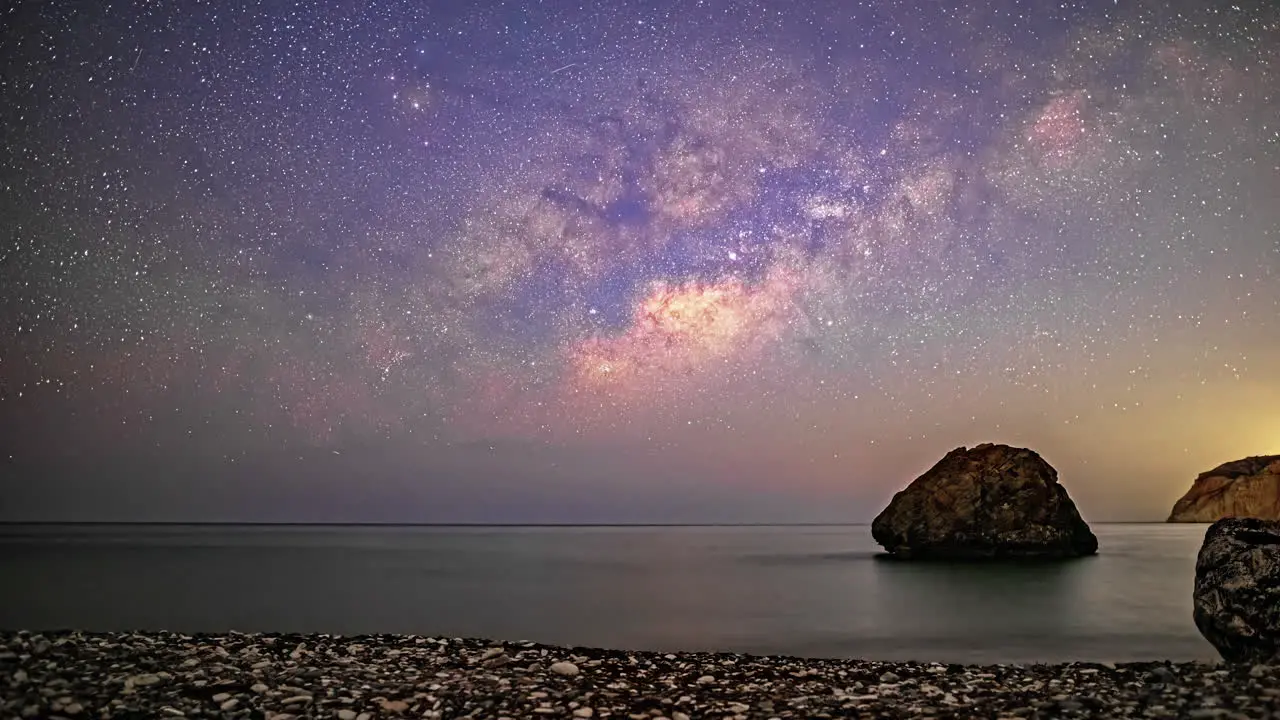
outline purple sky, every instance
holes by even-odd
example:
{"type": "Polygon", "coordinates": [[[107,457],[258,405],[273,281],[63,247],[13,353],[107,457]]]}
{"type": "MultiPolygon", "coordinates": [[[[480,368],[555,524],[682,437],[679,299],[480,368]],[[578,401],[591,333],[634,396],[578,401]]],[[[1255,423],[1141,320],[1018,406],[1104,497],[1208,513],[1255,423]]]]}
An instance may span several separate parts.
{"type": "Polygon", "coordinates": [[[1280,451],[1280,13],[1272,4],[995,2],[959,12],[914,3],[624,2],[575,9],[569,4],[387,2],[348,4],[22,3],[0,23],[0,187],[0,519],[531,522],[867,521],[904,485],[954,447],[990,441],[1033,447],[1048,459],[1089,520],[1162,519],[1196,474],[1230,459],[1280,451]]]}

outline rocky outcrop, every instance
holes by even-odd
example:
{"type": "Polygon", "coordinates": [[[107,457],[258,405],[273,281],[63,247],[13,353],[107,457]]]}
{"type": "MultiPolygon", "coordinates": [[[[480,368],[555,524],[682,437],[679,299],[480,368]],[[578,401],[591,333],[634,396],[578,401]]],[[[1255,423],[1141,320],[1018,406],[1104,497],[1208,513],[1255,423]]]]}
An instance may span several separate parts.
{"type": "Polygon", "coordinates": [[[1021,557],[1063,558],[1095,554],[1098,540],[1081,517],[1064,487],[1058,482],[1056,471],[1033,450],[984,443],[971,449],[961,447],[948,453],[941,461],[894,496],[891,502],[872,523],[873,538],[894,556],[904,558],[988,558],[1021,557]]]}
{"type": "Polygon", "coordinates": [[[1174,505],[1168,522],[1211,522],[1230,517],[1250,517],[1274,520],[1280,520],[1280,455],[1251,457],[1224,464],[1197,477],[1189,491],[1174,505]]]}
{"type": "Polygon", "coordinates": [[[1251,518],[1231,518],[1216,522],[1208,529],[1197,559],[1193,601],[1193,616],[1197,628],[1228,662],[1280,662],[1280,522],[1251,518]]]}

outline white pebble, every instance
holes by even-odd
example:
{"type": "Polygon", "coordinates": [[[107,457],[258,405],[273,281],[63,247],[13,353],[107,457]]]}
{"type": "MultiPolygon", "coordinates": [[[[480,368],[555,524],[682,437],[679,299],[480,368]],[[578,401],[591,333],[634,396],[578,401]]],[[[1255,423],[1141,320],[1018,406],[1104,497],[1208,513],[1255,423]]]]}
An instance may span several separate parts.
{"type": "Polygon", "coordinates": [[[555,663],[550,666],[551,671],[559,675],[571,677],[579,674],[579,670],[578,666],[571,662],[563,661],[555,663]]]}

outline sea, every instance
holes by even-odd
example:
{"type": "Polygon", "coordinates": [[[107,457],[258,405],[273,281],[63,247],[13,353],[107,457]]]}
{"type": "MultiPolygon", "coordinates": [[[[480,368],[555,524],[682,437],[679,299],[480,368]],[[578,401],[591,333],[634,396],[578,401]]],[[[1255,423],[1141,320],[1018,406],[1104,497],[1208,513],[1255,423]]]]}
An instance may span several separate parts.
{"type": "Polygon", "coordinates": [[[618,526],[492,527],[304,525],[0,525],[0,629],[165,630],[180,632],[316,632],[344,635],[394,633],[532,641],[562,645],[662,651],[721,651],[771,655],[960,663],[1022,663],[1083,661],[1216,660],[1217,655],[1191,621],[1194,562],[1206,525],[1094,524],[1101,548],[1096,557],[1053,563],[915,563],[885,560],[866,526],[618,526]]]}

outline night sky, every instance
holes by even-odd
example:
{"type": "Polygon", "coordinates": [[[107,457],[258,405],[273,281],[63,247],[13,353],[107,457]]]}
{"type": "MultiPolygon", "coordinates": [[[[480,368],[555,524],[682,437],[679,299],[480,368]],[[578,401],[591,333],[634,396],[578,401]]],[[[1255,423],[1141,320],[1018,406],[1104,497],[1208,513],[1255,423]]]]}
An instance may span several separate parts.
{"type": "Polygon", "coordinates": [[[992,441],[1034,447],[1056,468],[1087,520],[1161,519],[1199,471],[1248,455],[1280,452],[1280,9],[1268,2],[990,2],[973,11],[915,2],[421,2],[46,2],[12,4],[0,24],[0,519],[507,522],[867,521],[904,485],[954,447],[992,441]]]}

